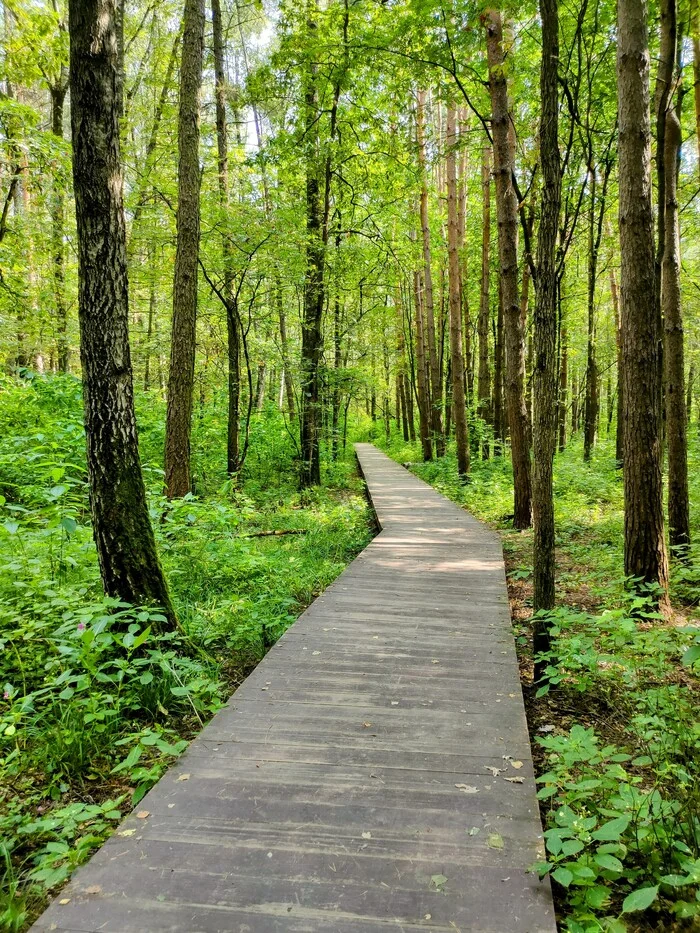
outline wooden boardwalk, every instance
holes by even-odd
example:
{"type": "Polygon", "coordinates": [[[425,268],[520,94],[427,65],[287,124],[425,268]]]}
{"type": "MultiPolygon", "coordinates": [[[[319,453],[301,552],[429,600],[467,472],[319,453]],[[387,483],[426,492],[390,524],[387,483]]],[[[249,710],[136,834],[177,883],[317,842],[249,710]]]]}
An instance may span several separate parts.
{"type": "Polygon", "coordinates": [[[556,930],[549,886],[525,870],[539,857],[541,835],[526,722],[511,627],[501,547],[495,534],[371,446],[360,444],[357,452],[382,532],[298,620],[137,809],[147,817],[130,816],[31,929],[61,933],[367,933],[372,930],[516,933],[556,930]]]}

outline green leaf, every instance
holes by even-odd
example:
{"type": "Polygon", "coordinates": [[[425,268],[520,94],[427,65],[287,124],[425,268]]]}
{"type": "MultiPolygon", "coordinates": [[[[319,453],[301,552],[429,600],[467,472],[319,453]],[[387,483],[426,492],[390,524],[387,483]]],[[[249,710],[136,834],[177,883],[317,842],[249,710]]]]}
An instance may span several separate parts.
{"type": "Polygon", "coordinates": [[[552,878],[564,887],[568,889],[573,879],[573,873],[564,867],[558,867],[552,874],[552,878]]]}
{"type": "Polygon", "coordinates": [[[499,850],[504,848],[504,841],[502,837],[499,833],[490,833],[488,837],[487,842],[488,846],[495,849],[499,849],[499,850]]]}
{"type": "Polygon", "coordinates": [[[656,886],[638,889],[627,896],[623,902],[622,913],[627,913],[645,910],[657,899],[659,887],[656,886]]]}
{"type": "Polygon", "coordinates": [[[628,817],[619,817],[604,824],[597,830],[591,834],[594,839],[600,841],[617,841],[620,837],[627,829],[630,821],[628,817]]]}
{"type": "Polygon", "coordinates": [[[700,644],[696,644],[688,649],[682,656],[682,663],[685,665],[690,665],[700,660],[700,644]]]}
{"type": "Polygon", "coordinates": [[[61,527],[69,534],[72,534],[78,528],[78,524],[73,518],[67,517],[63,517],[60,522],[61,527]]]}
{"type": "Polygon", "coordinates": [[[610,854],[598,854],[594,856],[594,860],[597,865],[604,869],[617,872],[623,872],[623,864],[617,858],[610,854]]]}

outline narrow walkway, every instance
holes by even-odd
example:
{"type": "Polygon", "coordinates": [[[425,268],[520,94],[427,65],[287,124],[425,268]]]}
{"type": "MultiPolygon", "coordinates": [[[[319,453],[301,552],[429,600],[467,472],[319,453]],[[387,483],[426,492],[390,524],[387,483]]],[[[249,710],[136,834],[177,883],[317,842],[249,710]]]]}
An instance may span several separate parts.
{"type": "Polygon", "coordinates": [[[369,931],[533,933],[556,930],[549,886],[525,871],[538,857],[541,836],[527,729],[512,634],[500,542],[493,533],[370,445],[359,444],[357,452],[382,531],[330,588],[305,612],[137,809],[147,817],[130,816],[33,927],[34,933],[161,933],[365,933],[369,931]]]}

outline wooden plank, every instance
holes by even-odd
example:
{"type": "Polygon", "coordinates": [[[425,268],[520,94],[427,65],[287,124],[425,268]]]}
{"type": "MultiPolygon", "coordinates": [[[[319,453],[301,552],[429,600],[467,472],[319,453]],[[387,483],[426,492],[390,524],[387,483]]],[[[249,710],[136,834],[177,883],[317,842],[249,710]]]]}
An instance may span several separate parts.
{"type": "Polygon", "coordinates": [[[500,542],[492,532],[369,445],[357,445],[357,453],[382,532],[298,620],[137,809],[147,817],[130,816],[32,928],[37,933],[225,933],[367,933],[387,930],[462,933],[469,931],[552,933],[556,928],[549,887],[526,870],[541,854],[542,843],[532,763],[512,632],[500,542]]]}

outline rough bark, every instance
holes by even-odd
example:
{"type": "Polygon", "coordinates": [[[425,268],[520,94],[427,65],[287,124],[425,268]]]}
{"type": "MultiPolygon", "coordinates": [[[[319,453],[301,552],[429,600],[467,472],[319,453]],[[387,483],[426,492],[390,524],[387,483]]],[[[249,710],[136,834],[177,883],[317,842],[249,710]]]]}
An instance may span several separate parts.
{"type": "Polygon", "coordinates": [[[561,353],[559,383],[558,414],[558,448],[560,452],[563,452],[566,446],[566,428],[568,373],[568,333],[565,327],[561,330],[561,353]]]}
{"type": "Polygon", "coordinates": [[[157,555],[140,464],[133,395],[133,379],[128,336],[128,286],[120,152],[115,9],[113,0],[71,0],[69,7],[71,116],[79,272],[79,313],[90,502],[94,535],[105,593],[136,605],[152,603],[162,607],[171,625],[175,623],[175,614],[157,555]]]}
{"type": "Polygon", "coordinates": [[[624,559],[626,575],[644,583],[658,584],[665,592],[668,578],[664,531],[661,466],[659,329],[656,297],[653,222],[651,191],[651,140],[649,106],[649,54],[646,0],[618,0],[618,31],[617,64],[619,107],[619,216],[621,262],[620,291],[624,406],[623,415],[624,491],[625,496],[624,559]]]}
{"type": "Polygon", "coordinates": [[[506,348],[506,396],[514,480],[514,528],[528,528],[531,522],[531,470],[528,440],[528,423],[524,392],[525,365],[524,338],[521,322],[518,289],[518,201],[513,185],[515,155],[511,127],[512,122],[509,110],[501,13],[495,10],[488,10],[483,17],[486,29],[490,92],[492,109],[492,126],[501,287],[503,302],[506,348]]]}
{"type": "Polygon", "coordinates": [[[469,442],[466,410],[464,362],[462,332],[462,288],[459,249],[459,215],[457,199],[457,172],[455,148],[457,143],[456,128],[456,112],[453,106],[447,108],[447,132],[446,136],[447,154],[446,164],[448,204],[449,318],[452,407],[452,417],[454,421],[458,471],[460,476],[466,476],[469,471],[469,442]]]}
{"type": "Polygon", "coordinates": [[[553,462],[556,444],[558,295],[556,248],[559,222],[561,177],[558,132],[558,75],[559,43],[558,0],[540,0],[540,13],[542,24],[542,55],[540,77],[541,114],[540,131],[540,155],[543,182],[541,215],[537,251],[536,301],[534,318],[533,427],[533,521],[534,527],[533,550],[533,608],[535,613],[533,635],[533,650],[535,657],[535,680],[540,679],[544,665],[537,655],[550,649],[550,639],[547,619],[536,613],[552,609],[555,604],[555,534],[553,484],[553,462]]]}
{"type": "Polygon", "coordinates": [[[671,547],[686,547],[690,542],[687,442],[687,421],[684,376],[684,339],[680,279],[681,260],[677,192],[678,170],[678,157],[681,140],[681,128],[675,109],[670,105],[666,115],[665,140],[665,247],[662,265],[662,306],[665,335],[664,359],[665,369],[666,432],[668,456],[668,506],[669,542],[671,547]]]}
{"type": "Polygon", "coordinates": [[[173,313],[165,446],[165,491],[168,498],[181,497],[191,491],[190,445],[194,379],[200,222],[199,99],[202,77],[204,29],[204,0],[185,0],[178,129],[178,181],[177,242],[173,290],[173,313]]]}
{"type": "Polygon", "coordinates": [[[597,252],[595,232],[597,176],[595,166],[590,166],[589,171],[591,204],[589,222],[587,298],[587,347],[586,388],[584,408],[584,461],[590,461],[595,442],[599,407],[599,387],[596,348],[595,296],[597,273],[597,252]]]}
{"type": "Polygon", "coordinates": [[[493,419],[494,437],[496,443],[494,445],[494,453],[502,455],[502,443],[505,439],[505,434],[503,398],[503,376],[505,359],[504,322],[503,302],[501,280],[499,276],[498,289],[498,298],[495,328],[494,353],[493,419]]]}
{"type": "Polygon", "coordinates": [[[698,154],[698,169],[700,172],[700,19],[698,13],[699,9],[697,0],[690,0],[689,12],[690,28],[690,35],[692,40],[693,52],[693,84],[696,143],[698,154]]]}

